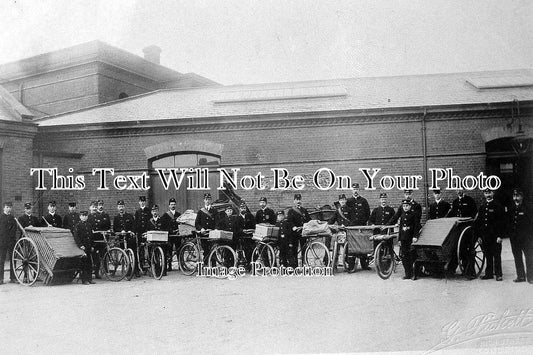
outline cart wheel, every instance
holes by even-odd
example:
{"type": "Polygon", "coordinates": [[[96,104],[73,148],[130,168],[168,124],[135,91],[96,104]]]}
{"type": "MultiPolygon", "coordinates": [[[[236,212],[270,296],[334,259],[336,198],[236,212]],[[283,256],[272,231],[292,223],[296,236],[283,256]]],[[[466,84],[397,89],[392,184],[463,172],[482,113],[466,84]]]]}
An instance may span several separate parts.
{"type": "Polygon", "coordinates": [[[395,256],[390,243],[386,241],[381,241],[376,248],[374,256],[374,260],[377,273],[379,277],[383,279],[387,279],[391,276],[395,269],[395,256]]]}
{"type": "Polygon", "coordinates": [[[117,247],[113,247],[106,252],[103,258],[101,264],[101,272],[108,280],[113,281],[120,281],[125,278],[128,271],[129,265],[129,260],[127,255],[125,251],[117,247]]]}
{"type": "Polygon", "coordinates": [[[303,264],[312,267],[326,267],[330,266],[331,259],[330,257],[329,250],[322,242],[316,241],[312,241],[306,248],[304,254],[304,259],[303,264]]]}
{"type": "Polygon", "coordinates": [[[188,276],[192,275],[196,272],[198,265],[200,261],[200,252],[196,244],[192,242],[187,242],[180,248],[178,260],[179,260],[179,267],[182,273],[188,276]]]}
{"type": "Polygon", "coordinates": [[[230,247],[226,245],[218,245],[213,249],[209,255],[208,262],[208,267],[215,267],[222,266],[228,268],[237,266],[237,256],[234,250],[230,247]]]}
{"type": "Polygon", "coordinates": [[[129,281],[132,279],[135,273],[135,255],[134,251],[130,248],[127,248],[125,251],[128,257],[128,261],[129,265],[128,266],[128,270],[126,275],[126,279],[129,281]]]}
{"type": "Polygon", "coordinates": [[[15,276],[19,283],[26,286],[32,286],[38,278],[40,269],[40,256],[36,244],[29,238],[24,237],[19,239],[15,245],[12,256],[12,264],[11,266],[14,270],[15,276]]]}
{"type": "Polygon", "coordinates": [[[460,269],[463,275],[478,278],[482,271],[485,263],[485,258],[480,244],[473,234],[471,226],[467,226],[462,232],[459,238],[457,249],[457,260],[458,260],[460,269]]]}
{"type": "Polygon", "coordinates": [[[344,270],[349,273],[353,273],[356,271],[357,267],[357,257],[354,255],[349,256],[349,247],[348,243],[345,243],[344,248],[344,259],[343,257],[344,270]]]}
{"type": "Polygon", "coordinates": [[[254,249],[252,253],[252,258],[251,256],[252,261],[257,263],[263,267],[270,267],[275,266],[276,261],[276,257],[274,249],[270,245],[266,244],[258,244],[254,249]]]}
{"type": "Polygon", "coordinates": [[[161,247],[159,246],[158,246],[153,249],[151,256],[150,269],[152,276],[156,279],[161,279],[163,275],[166,270],[166,261],[164,253],[161,247]]]}

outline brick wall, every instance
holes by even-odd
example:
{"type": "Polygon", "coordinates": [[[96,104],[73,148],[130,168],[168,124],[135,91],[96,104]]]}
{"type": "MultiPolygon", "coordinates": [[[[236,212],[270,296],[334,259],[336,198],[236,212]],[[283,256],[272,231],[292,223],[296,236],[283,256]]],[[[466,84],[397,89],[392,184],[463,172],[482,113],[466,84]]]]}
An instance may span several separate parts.
{"type": "MultiPolygon", "coordinates": [[[[86,175],[86,190],[71,192],[46,192],[47,196],[60,201],[74,199],[86,205],[89,200],[100,198],[109,201],[108,208],[114,208],[117,199],[124,199],[131,209],[137,206],[138,195],[148,195],[141,191],[97,191],[97,179],[90,174],[93,167],[110,167],[122,174],[139,174],[149,169],[144,148],[167,141],[204,140],[223,145],[222,166],[226,168],[241,167],[240,174],[256,175],[259,171],[268,176],[272,176],[271,167],[285,167],[292,174],[305,175],[308,180],[317,169],[324,167],[330,168],[338,175],[346,175],[365,186],[365,180],[359,168],[381,168],[377,179],[384,175],[423,175],[422,123],[417,119],[395,116],[384,119],[355,119],[350,123],[317,125],[310,121],[304,125],[287,121],[285,127],[257,128],[250,126],[245,128],[225,129],[215,126],[194,131],[184,131],[179,127],[145,130],[107,130],[79,137],[79,132],[41,135],[37,143],[41,147],[52,145],[55,150],[85,154],[82,159],[68,161],[55,159],[46,162],[49,166],[57,166],[65,175],[70,166],[77,173],[86,175]]],[[[482,129],[503,124],[500,118],[446,118],[441,116],[433,121],[429,116],[427,123],[427,141],[428,167],[453,168],[455,173],[461,176],[477,174],[485,169],[485,148],[480,133],[482,129]]],[[[239,189],[236,193],[252,203],[252,209],[256,208],[259,197],[265,194],[274,208],[291,206],[294,191],[247,191],[239,189]]],[[[341,191],[334,189],[322,191],[307,186],[303,192],[304,205],[315,206],[330,204],[337,198],[339,193],[351,193],[347,190],[341,191]]],[[[361,190],[361,194],[369,200],[371,207],[377,206],[380,189],[372,191],[361,190]]],[[[394,189],[388,191],[390,203],[395,207],[403,196],[402,190],[394,189]]],[[[424,180],[414,194],[414,198],[425,205],[424,180]]],[[[444,196],[451,201],[455,196],[455,192],[445,191],[444,196]]],[[[483,196],[478,192],[472,192],[473,197],[478,200],[483,196]]]]}

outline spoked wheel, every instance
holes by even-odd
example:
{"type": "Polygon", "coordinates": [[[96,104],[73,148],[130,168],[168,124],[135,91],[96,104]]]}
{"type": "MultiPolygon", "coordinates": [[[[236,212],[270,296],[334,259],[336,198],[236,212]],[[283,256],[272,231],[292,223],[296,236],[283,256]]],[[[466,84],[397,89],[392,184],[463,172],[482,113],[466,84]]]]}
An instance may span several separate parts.
{"type": "Polygon", "coordinates": [[[125,251],[119,248],[113,247],[106,252],[102,260],[101,265],[101,272],[108,280],[117,282],[125,278],[128,272],[129,266],[129,260],[128,256],[125,251]]]}
{"type": "Polygon", "coordinates": [[[306,248],[304,254],[304,265],[312,267],[325,267],[329,266],[331,261],[329,251],[327,247],[321,242],[313,241],[306,248]]]}
{"type": "Polygon", "coordinates": [[[237,266],[237,256],[234,250],[230,247],[226,245],[218,245],[213,249],[209,255],[208,264],[209,267],[218,267],[220,266],[228,268],[237,266]]]}
{"type": "Polygon", "coordinates": [[[387,279],[391,276],[395,269],[395,264],[396,262],[394,253],[392,247],[392,243],[386,240],[380,242],[376,248],[374,255],[374,261],[377,273],[379,277],[383,279],[387,279]]]}
{"type": "Polygon", "coordinates": [[[178,257],[179,263],[179,267],[182,273],[188,276],[193,275],[196,271],[200,261],[200,252],[198,248],[195,244],[191,242],[187,242],[180,248],[178,257]]]}
{"type": "Polygon", "coordinates": [[[266,244],[258,244],[254,249],[252,253],[252,261],[257,263],[263,267],[272,267],[276,265],[276,257],[274,249],[270,245],[266,244]]]}
{"type": "Polygon", "coordinates": [[[280,256],[279,258],[280,251],[279,246],[273,243],[269,243],[269,245],[272,249],[274,252],[274,266],[279,266],[280,264],[280,256]]]}
{"type": "Polygon", "coordinates": [[[14,269],[15,276],[19,283],[26,286],[32,286],[38,278],[40,269],[40,256],[36,244],[29,238],[24,237],[19,239],[15,245],[12,256],[12,266],[14,269]]]}
{"type": "Polygon", "coordinates": [[[473,278],[478,278],[483,269],[485,262],[485,257],[478,239],[474,235],[471,226],[467,226],[462,232],[459,238],[457,249],[457,257],[460,269],[463,275],[473,278]]]}
{"type": "Polygon", "coordinates": [[[161,279],[163,275],[166,270],[166,262],[164,253],[161,247],[159,246],[158,246],[153,249],[151,256],[150,266],[150,270],[152,275],[155,279],[161,279]]]}
{"type": "Polygon", "coordinates": [[[128,263],[129,261],[128,270],[126,275],[126,279],[129,281],[132,279],[135,273],[135,255],[134,251],[130,248],[127,248],[125,251],[128,257],[128,263]]]}
{"type": "Polygon", "coordinates": [[[350,251],[349,244],[345,242],[344,249],[344,257],[343,261],[344,265],[344,270],[349,273],[353,273],[356,271],[357,267],[357,258],[354,254],[350,255],[350,251]]]}

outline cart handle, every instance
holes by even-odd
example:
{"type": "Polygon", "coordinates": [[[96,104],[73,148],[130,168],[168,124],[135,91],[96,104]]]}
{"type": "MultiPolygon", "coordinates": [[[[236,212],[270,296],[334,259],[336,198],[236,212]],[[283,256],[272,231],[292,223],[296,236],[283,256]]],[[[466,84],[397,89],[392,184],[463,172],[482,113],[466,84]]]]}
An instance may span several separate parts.
{"type": "Polygon", "coordinates": [[[24,228],[20,223],[16,217],[14,217],[15,220],[18,226],[18,227],[21,231],[24,236],[28,238],[28,236],[24,228]]]}

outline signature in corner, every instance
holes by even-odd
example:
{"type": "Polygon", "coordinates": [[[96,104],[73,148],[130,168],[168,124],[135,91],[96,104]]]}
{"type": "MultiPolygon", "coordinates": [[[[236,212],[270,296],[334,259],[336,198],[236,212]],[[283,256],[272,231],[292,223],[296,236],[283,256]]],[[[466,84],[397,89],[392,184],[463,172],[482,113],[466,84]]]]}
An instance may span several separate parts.
{"type": "Polygon", "coordinates": [[[448,347],[478,338],[499,335],[504,333],[529,332],[533,332],[533,309],[528,308],[514,313],[507,309],[502,313],[487,313],[478,315],[472,318],[465,324],[458,320],[448,323],[442,327],[440,342],[427,352],[430,353],[448,347]]]}

